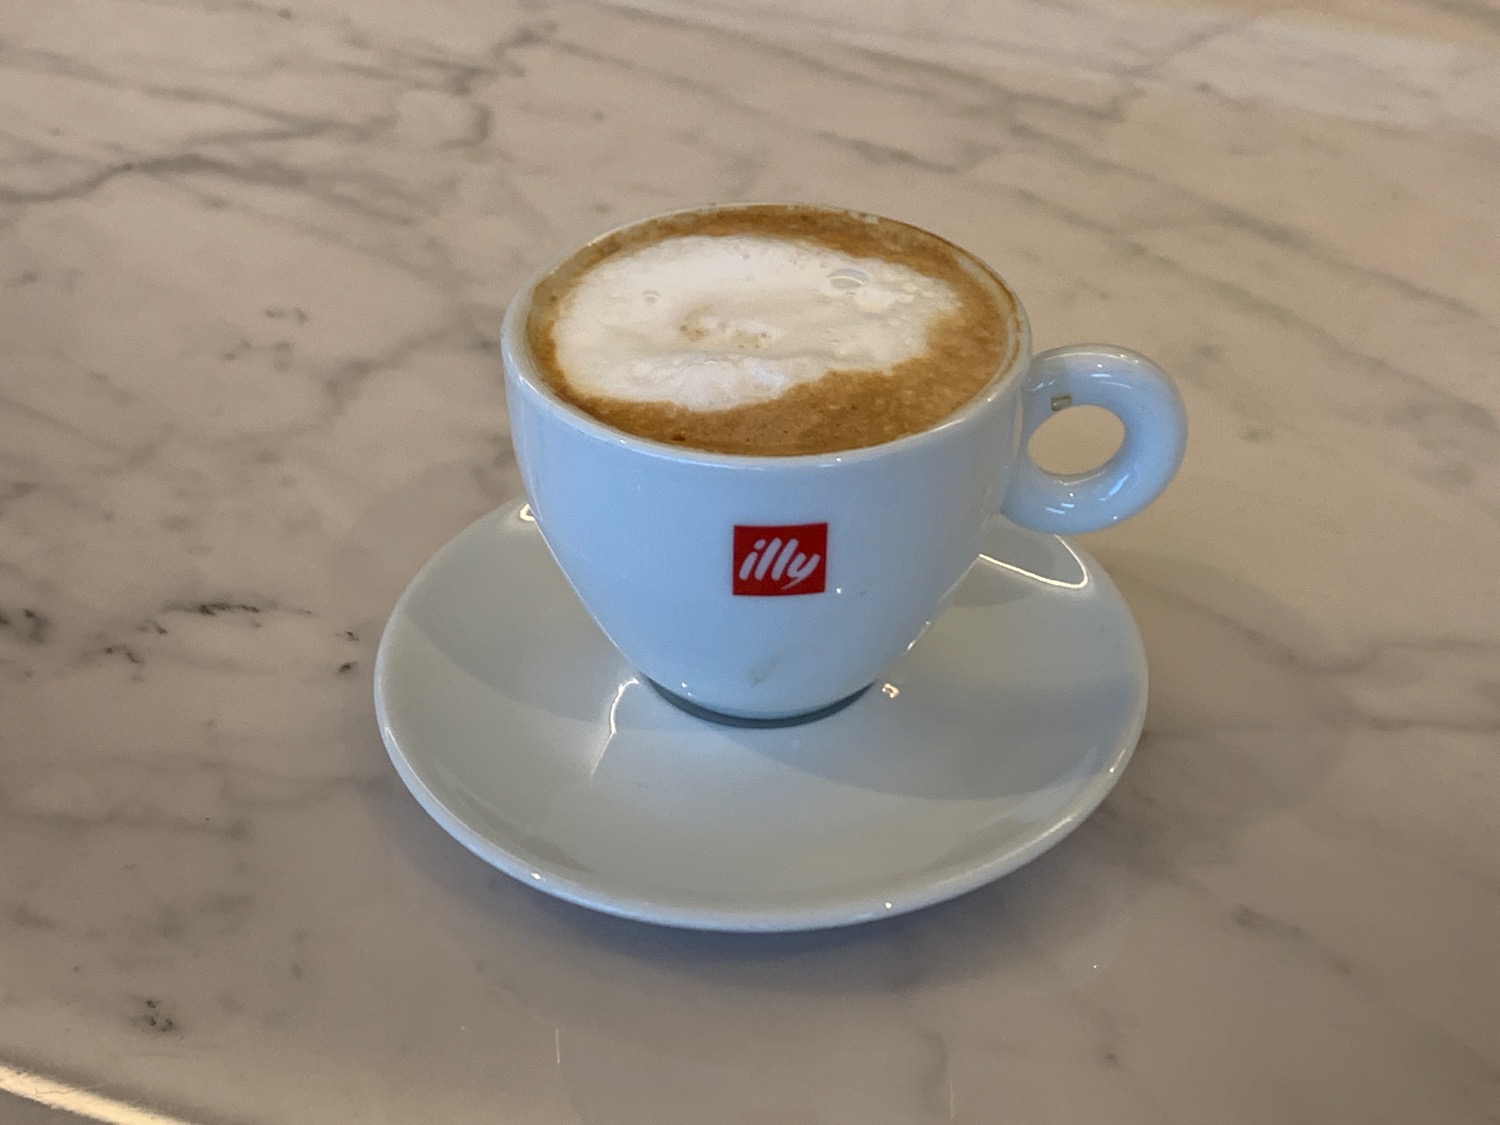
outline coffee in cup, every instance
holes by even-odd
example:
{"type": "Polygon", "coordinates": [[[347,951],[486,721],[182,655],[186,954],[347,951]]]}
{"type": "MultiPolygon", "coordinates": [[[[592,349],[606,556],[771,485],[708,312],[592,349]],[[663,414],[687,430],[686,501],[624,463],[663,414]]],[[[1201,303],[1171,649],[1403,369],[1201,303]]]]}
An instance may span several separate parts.
{"type": "Polygon", "coordinates": [[[557,395],[603,423],[639,437],[706,451],[751,455],[796,456],[872,446],[930,428],[971,400],[1002,369],[1018,342],[1008,330],[1010,295],[982,263],[934,234],[892,220],[807,206],[760,205],[700,211],[647,221],[597,240],[566,260],[540,283],[532,299],[525,337],[540,373],[557,395]]]}
{"type": "Polygon", "coordinates": [[[995,272],[947,241],[899,222],[835,208],[736,205],[704,208],[644,220],[602,235],[543,272],[513,298],[500,331],[513,443],[534,519],[563,574],[604,633],[641,674],[695,713],[755,721],[793,721],[821,714],[864,689],[909,648],[944,607],[980,552],[986,522],[1001,515],[1042,532],[1073,533],[1106,527],[1150,504],[1173,476],[1184,451],[1187,418],[1171,381],[1147,358],[1122,348],[1082,344],[1033,356],[1022,307],[995,272]],[[1055,411],[1079,404],[1101,405],[1121,418],[1126,435],[1117,453],[1093,472],[1061,477],[1040,469],[1026,451],[1030,435],[1055,411]]]}

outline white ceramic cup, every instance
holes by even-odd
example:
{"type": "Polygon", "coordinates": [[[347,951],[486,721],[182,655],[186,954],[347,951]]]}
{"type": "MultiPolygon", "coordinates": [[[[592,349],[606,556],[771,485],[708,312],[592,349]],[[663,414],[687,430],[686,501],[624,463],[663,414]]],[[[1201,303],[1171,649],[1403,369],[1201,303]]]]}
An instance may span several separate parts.
{"type": "Polygon", "coordinates": [[[756,456],[698,451],[637,437],[607,426],[557,397],[538,373],[527,348],[525,327],[537,278],[517,293],[504,316],[501,339],[513,444],[531,509],[548,547],[585,608],[632,666],[683,702],[731,718],[769,721],[819,713],[862,691],[916,641],[979,555],[982,528],[997,514],[1042,532],[1078,533],[1107,527],[1149,505],[1173,477],[1184,453],[1187,425],[1181,398],[1162,370],[1139,354],[1118,347],[1079,345],[1031,356],[1029,327],[1022,307],[997,275],[973,259],[992,282],[1016,347],[982,392],[954,414],[924,431],[876,446],[804,456],[756,456]],[[1027,453],[1028,438],[1055,411],[1083,403],[1105,407],[1123,422],[1124,442],[1108,461],[1089,473],[1059,477],[1039,468],[1027,453]]]}

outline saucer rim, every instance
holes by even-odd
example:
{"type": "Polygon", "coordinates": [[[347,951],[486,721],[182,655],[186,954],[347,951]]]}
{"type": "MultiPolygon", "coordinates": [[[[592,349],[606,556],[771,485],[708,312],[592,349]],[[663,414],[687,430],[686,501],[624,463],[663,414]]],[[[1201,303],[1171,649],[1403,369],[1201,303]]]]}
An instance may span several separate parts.
{"type": "Polygon", "coordinates": [[[1095,811],[1122,778],[1143,732],[1149,696],[1149,671],[1139,627],[1122,595],[1102,566],[1083,548],[1067,544],[1088,575],[1118,602],[1134,652],[1133,667],[1138,683],[1133,714],[1109,756],[1091,767],[1089,778],[1050,821],[1014,846],[931,880],[915,880],[887,893],[821,898],[815,906],[725,907],[619,893],[551,870],[546,862],[506,846],[469,826],[425,781],[396,736],[390,717],[390,650],[397,642],[391,639],[412,598],[452,547],[489,521],[504,521],[527,505],[523,497],[485,513],[445,541],[421,566],[394,604],[382,630],[373,669],[373,689],[376,717],[382,742],[397,773],[418,803],[445,831],[472,854],[526,886],[580,906],[625,919],[683,929],[730,933],[779,933],[839,928],[907,914],[972,892],[1024,866],[1065,839],[1095,811]]]}

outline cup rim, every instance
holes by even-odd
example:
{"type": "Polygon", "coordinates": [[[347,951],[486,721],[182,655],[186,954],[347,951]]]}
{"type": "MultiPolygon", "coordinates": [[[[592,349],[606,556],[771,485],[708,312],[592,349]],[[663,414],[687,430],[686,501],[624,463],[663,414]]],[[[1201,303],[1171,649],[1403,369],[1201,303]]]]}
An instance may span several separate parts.
{"type": "Polygon", "coordinates": [[[976,255],[943,236],[915,224],[858,209],[820,204],[738,201],[689,206],[632,219],[609,228],[547,260],[515,291],[505,310],[499,332],[503,366],[537,400],[578,429],[598,439],[633,448],[643,454],[686,463],[697,463],[737,469],[813,468],[822,465],[841,465],[890,455],[967,424],[1007,393],[1029,363],[1032,348],[1029,320],[1017,295],[994,268],[976,255]],[[547,382],[539,376],[525,340],[524,324],[530,313],[532,299],[538,284],[584,248],[632,227],[677,216],[768,206],[790,206],[894,223],[938,240],[980,270],[1009,302],[1015,348],[982,389],[958,409],[927,428],[874,445],[805,454],[751,454],[718,452],[654,440],[609,426],[556,394],[547,382]]]}

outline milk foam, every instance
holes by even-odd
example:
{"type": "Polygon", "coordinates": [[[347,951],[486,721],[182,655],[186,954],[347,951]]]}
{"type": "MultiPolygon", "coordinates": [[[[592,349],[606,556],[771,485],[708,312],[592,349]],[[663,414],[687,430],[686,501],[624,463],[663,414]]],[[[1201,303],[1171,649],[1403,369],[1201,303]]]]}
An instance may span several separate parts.
{"type": "Polygon", "coordinates": [[[889,260],[853,256],[824,246],[755,234],[675,236],[604,259],[579,278],[560,306],[552,331],[558,363],[577,392],[635,402],[667,402],[693,410],[714,411],[775,399],[787,390],[835,371],[888,369],[925,352],[929,326],[958,308],[958,297],[948,283],[889,260]]]}

